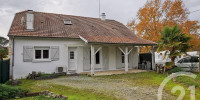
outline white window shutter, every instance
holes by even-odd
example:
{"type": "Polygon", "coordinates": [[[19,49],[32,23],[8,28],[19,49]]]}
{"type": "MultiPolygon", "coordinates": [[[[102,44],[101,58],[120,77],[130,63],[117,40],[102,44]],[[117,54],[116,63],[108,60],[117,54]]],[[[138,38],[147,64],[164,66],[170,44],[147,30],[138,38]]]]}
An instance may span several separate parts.
{"type": "Polygon", "coordinates": [[[52,61],[56,61],[59,60],[59,46],[51,46],[51,51],[50,49],[51,53],[51,59],[52,61]]]}
{"type": "Polygon", "coordinates": [[[23,61],[26,62],[32,62],[33,58],[33,53],[34,47],[32,46],[24,46],[23,49],[23,61]]]}

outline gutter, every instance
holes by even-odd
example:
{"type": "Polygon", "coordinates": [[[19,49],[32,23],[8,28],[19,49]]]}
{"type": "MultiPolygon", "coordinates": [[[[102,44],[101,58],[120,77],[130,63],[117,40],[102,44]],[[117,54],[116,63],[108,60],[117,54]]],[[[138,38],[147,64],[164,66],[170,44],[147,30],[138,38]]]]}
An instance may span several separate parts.
{"type": "Polygon", "coordinates": [[[117,45],[129,45],[142,46],[157,46],[157,44],[141,44],[127,43],[113,43],[99,42],[88,42],[88,44],[104,44],[117,45]]]}

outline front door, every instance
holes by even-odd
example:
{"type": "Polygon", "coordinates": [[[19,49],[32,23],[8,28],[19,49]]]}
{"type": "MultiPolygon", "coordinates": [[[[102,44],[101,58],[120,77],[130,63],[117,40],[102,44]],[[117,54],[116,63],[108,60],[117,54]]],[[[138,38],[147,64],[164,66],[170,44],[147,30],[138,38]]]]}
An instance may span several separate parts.
{"type": "Polygon", "coordinates": [[[76,48],[69,48],[68,53],[69,57],[68,55],[69,59],[68,57],[69,61],[69,65],[68,70],[76,70],[77,69],[76,64],[77,66],[77,55],[76,48]]]}

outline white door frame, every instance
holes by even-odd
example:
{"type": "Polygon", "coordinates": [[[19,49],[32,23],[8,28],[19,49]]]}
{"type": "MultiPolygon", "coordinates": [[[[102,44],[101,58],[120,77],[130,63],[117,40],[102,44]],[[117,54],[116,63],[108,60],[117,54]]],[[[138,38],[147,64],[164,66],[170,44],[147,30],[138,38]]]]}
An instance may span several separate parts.
{"type": "Polygon", "coordinates": [[[69,49],[73,49],[74,53],[75,66],[75,70],[77,73],[77,63],[78,59],[77,55],[78,51],[77,53],[77,47],[68,47],[68,70],[71,70],[69,69],[70,65],[70,52],[71,50],[69,49]]]}

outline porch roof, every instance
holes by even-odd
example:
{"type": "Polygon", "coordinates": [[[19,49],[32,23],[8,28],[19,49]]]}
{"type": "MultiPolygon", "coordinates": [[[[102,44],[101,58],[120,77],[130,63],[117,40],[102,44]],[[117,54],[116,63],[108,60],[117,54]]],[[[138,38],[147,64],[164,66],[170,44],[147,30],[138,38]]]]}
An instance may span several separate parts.
{"type": "Polygon", "coordinates": [[[87,43],[92,44],[107,44],[122,45],[157,45],[157,43],[143,39],[136,36],[132,37],[133,36],[129,37],[125,37],[113,36],[85,36],[87,35],[83,36],[79,35],[80,38],[87,43]]]}

